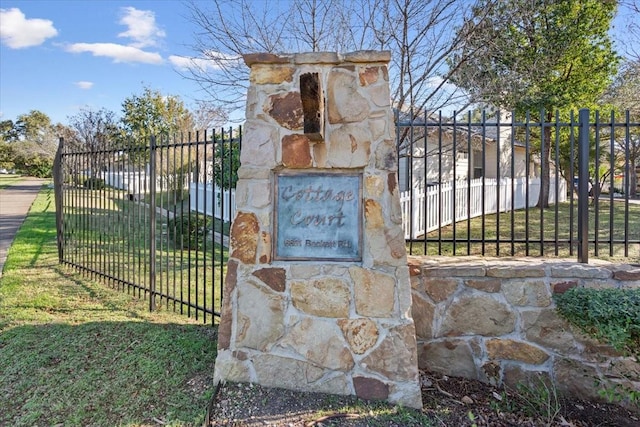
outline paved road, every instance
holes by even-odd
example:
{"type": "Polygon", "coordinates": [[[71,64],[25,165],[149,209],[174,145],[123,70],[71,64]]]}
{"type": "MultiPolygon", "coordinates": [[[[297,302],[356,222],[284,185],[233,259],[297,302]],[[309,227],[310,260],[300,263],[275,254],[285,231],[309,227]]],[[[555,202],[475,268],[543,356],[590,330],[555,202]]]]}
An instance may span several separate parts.
{"type": "Polygon", "coordinates": [[[25,178],[25,179],[11,185],[0,190],[0,275],[1,277],[8,250],[12,243],[16,233],[22,224],[31,206],[46,180],[34,178],[25,178]]]}

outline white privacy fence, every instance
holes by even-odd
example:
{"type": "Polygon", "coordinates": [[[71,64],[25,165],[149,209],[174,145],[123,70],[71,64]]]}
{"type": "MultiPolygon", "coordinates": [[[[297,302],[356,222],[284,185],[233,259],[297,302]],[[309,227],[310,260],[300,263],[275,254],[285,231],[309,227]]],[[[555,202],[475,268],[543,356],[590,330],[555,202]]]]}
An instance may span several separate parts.
{"type": "Polygon", "coordinates": [[[189,193],[190,209],[213,217],[228,222],[234,218],[236,209],[235,194],[235,190],[224,190],[216,186],[200,183],[190,183],[189,188],[189,193]]]}
{"type": "MultiPolygon", "coordinates": [[[[405,238],[416,238],[429,232],[451,223],[485,215],[537,206],[540,189],[540,178],[520,178],[484,179],[480,178],[472,180],[449,181],[444,183],[428,186],[426,192],[422,186],[415,188],[411,191],[401,192],[400,196],[403,218],[403,227],[405,238]]],[[[567,201],[567,185],[565,179],[559,179],[558,188],[559,197],[556,198],[556,179],[552,176],[549,192],[549,203],[563,202],[567,201]]]]}

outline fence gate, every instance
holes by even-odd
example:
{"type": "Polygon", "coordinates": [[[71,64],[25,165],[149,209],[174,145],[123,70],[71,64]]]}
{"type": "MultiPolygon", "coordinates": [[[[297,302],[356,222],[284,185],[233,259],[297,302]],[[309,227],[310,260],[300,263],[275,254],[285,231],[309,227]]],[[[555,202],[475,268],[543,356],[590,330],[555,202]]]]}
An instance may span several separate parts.
{"type": "Polygon", "coordinates": [[[182,138],[165,136],[141,141],[115,142],[96,148],[61,140],[54,169],[59,255],[60,262],[74,267],[92,278],[103,280],[113,287],[148,300],[150,311],[159,305],[212,324],[220,312],[223,280],[227,256],[231,191],[214,191],[234,188],[241,144],[241,128],[209,133],[192,133],[182,138]],[[194,210],[193,206],[209,206],[209,210],[194,210]]]}

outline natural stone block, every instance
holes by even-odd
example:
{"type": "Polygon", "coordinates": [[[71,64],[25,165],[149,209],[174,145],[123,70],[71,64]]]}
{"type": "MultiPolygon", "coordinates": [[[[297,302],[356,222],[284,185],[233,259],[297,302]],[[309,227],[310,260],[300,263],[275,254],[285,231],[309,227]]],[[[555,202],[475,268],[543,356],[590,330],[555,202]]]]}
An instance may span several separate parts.
{"type": "Polygon", "coordinates": [[[384,227],[384,222],[382,208],[380,204],[376,200],[370,199],[366,199],[364,202],[365,226],[371,229],[380,229],[384,227]]]}
{"type": "Polygon", "coordinates": [[[632,270],[623,270],[615,271],[613,275],[614,278],[618,280],[625,281],[640,281],[640,269],[634,269],[632,270]]]}
{"type": "Polygon", "coordinates": [[[276,120],[280,126],[290,130],[302,130],[304,124],[303,103],[299,92],[288,92],[284,94],[271,95],[268,99],[268,104],[267,109],[269,116],[276,120]]]}
{"type": "Polygon", "coordinates": [[[348,317],[350,302],[350,293],[348,285],[342,279],[332,278],[326,278],[321,280],[301,281],[293,281],[290,286],[292,303],[298,309],[305,313],[322,317],[339,318],[348,317]]]}
{"type": "Polygon", "coordinates": [[[474,379],[478,377],[473,355],[469,346],[464,340],[453,339],[443,341],[431,342],[421,346],[418,351],[418,362],[420,369],[426,369],[431,371],[448,375],[474,379]]]}
{"type": "Polygon", "coordinates": [[[507,280],[502,283],[502,293],[511,304],[518,306],[525,306],[546,307],[551,304],[551,296],[544,282],[540,281],[507,280]]]}
{"type": "Polygon", "coordinates": [[[284,136],[282,140],[282,162],[285,167],[292,168],[306,168],[311,167],[312,161],[310,143],[309,139],[306,136],[294,134],[284,136]]]}
{"type": "Polygon", "coordinates": [[[360,70],[359,74],[360,82],[360,86],[365,86],[373,84],[378,81],[380,71],[380,67],[367,67],[360,70]]]}
{"type": "Polygon", "coordinates": [[[419,340],[430,340],[433,336],[433,323],[435,311],[435,305],[426,299],[421,297],[418,293],[414,292],[412,296],[413,297],[412,306],[412,318],[413,316],[416,331],[416,335],[419,340]]]}
{"type": "Polygon", "coordinates": [[[214,373],[214,385],[222,381],[241,382],[249,382],[252,380],[250,370],[250,366],[248,362],[239,360],[233,356],[232,352],[228,350],[218,352],[216,359],[214,373]]]}
{"type": "Polygon", "coordinates": [[[486,276],[501,278],[517,278],[540,277],[544,277],[546,274],[541,265],[529,266],[506,266],[487,267],[486,276]]]}
{"type": "Polygon", "coordinates": [[[396,282],[394,278],[388,275],[354,266],[349,269],[349,272],[354,284],[355,304],[356,313],[361,316],[378,317],[386,318],[392,316],[395,303],[395,288],[396,282]]]}
{"type": "Polygon", "coordinates": [[[469,279],[464,282],[466,286],[486,292],[491,293],[500,292],[502,281],[495,279],[469,279]]]}
{"type": "Polygon", "coordinates": [[[342,333],[349,344],[351,350],[356,354],[364,354],[377,343],[379,334],[378,329],[375,323],[369,319],[360,318],[362,319],[342,319],[338,320],[338,326],[342,329],[342,333]]]}
{"type": "Polygon", "coordinates": [[[503,383],[507,386],[517,390],[518,386],[524,385],[535,390],[538,387],[554,387],[549,372],[544,370],[528,370],[519,365],[510,364],[506,364],[504,368],[503,383]]]}
{"type": "Polygon", "coordinates": [[[518,361],[529,364],[536,364],[536,365],[544,363],[549,357],[547,353],[541,349],[525,342],[512,340],[513,339],[491,339],[486,342],[488,357],[492,359],[504,359],[518,361]]]}
{"type": "Polygon", "coordinates": [[[278,55],[270,53],[251,53],[242,55],[244,60],[245,64],[253,69],[256,64],[285,64],[290,63],[293,57],[285,55],[278,55]]]}
{"type": "Polygon", "coordinates": [[[425,265],[423,268],[423,275],[426,277],[482,277],[486,276],[486,270],[484,266],[467,265],[453,266],[437,266],[425,265]]]}
{"type": "Polygon", "coordinates": [[[237,212],[236,217],[232,225],[230,235],[230,242],[232,250],[231,257],[239,260],[246,264],[254,264],[256,260],[258,242],[259,224],[255,214],[248,212],[237,212]]]}
{"type": "Polygon", "coordinates": [[[516,317],[514,312],[505,304],[497,301],[490,297],[482,295],[466,294],[455,300],[451,304],[444,317],[441,329],[437,336],[458,336],[467,335],[500,336],[513,332],[515,328],[516,317]]]}
{"type": "Polygon", "coordinates": [[[613,274],[610,270],[603,268],[581,264],[577,265],[567,265],[551,266],[551,277],[558,278],[570,278],[593,279],[607,279],[611,278],[613,274]]]}
{"type": "Polygon", "coordinates": [[[284,332],[284,302],[281,297],[264,287],[246,280],[238,289],[237,303],[238,307],[237,346],[263,350],[280,338],[284,332]]]}
{"type": "Polygon", "coordinates": [[[353,378],[353,382],[356,394],[360,399],[375,400],[387,400],[389,396],[389,386],[381,381],[374,378],[370,378],[358,376],[353,378]]]}
{"type": "Polygon", "coordinates": [[[383,180],[379,176],[375,175],[367,175],[364,179],[364,193],[365,197],[373,199],[380,199],[385,189],[383,180]]]}
{"type": "Polygon", "coordinates": [[[537,310],[523,311],[521,314],[522,326],[526,339],[547,348],[553,349],[565,354],[574,353],[578,351],[578,347],[568,323],[563,319],[559,315],[555,309],[543,309],[537,310]]]}
{"type": "Polygon", "coordinates": [[[252,68],[250,75],[250,82],[258,85],[267,84],[279,84],[287,82],[291,83],[294,72],[294,68],[289,66],[282,66],[278,67],[258,65],[252,68]]]}
{"type": "Polygon", "coordinates": [[[351,369],[354,365],[353,357],[341,333],[335,324],[317,319],[309,318],[304,318],[292,326],[288,334],[279,341],[278,347],[292,350],[313,364],[324,369],[340,370],[345,372],[351,369]]]}
{"type": "Polygon", "coordinates": [[[395,141],[390,139],[385,139],[380,143],[376,145],[374,153],[375,167],[380,170],[388,171],[392,172],[397,169],[397,156],[395,144],[395,141]]]}
{"type": "Polygon", "coordinates": [[[601,381],[601,378],[597,371],[594,367],[585,364],[580,361],[567,358],[557,357],[553,366],[555,379],[555,383],[559,391],[563,394],[589,400],[591,399],[602,400],[593,385],[597,381],[601,381]]]}
{"type": "Polygon", "coordinates": [[[370,88],[369,92],[372,102],[378,107],[389,107],[391,103],[391,99],[388,85],[378,85],[370,88]]]}
{"type": "Polygon", "coordinates": [[[232,296],[236,287],[237,279],[237,271],[238,263],[233,260],[228,260],[223,292],[223,301],[220,319],[220,324],[218,328],[218,335],[217,339],[218,343],[218,349],[221,350],[228,349],[230,345],[232,329],[233,314],[232,305],[232,296]]]}
{"type": "Polygon", "coordinates": [[[569,289],[577,287],[578,285],[577,281],[564,281],[560,282],[556,282],[551,284],[553,294],[562,294],[569,290],[569,289]]]}
{"type": "Polygon", "coordinates": [[[446,300],[454,294],[458,287],[458,279],[433,278],[431,277],[425,277],[423,281],[425,292],[431,297],[434,302],[438,303],[446,300]]]}
{"type": "Polygon", "coordinates": [[[333,130],[330,134],[327,152],[327,162],[331,167],[340,168],[359,168],[368,166],[371,149],[371,137],[370,130],[365,126],[357,124],[347,124],[333,130]]]}
{"type": "MultiPolygon", "coordinates": [[[[255,120],[251,120],[246,123],[244,131],[242,149],[240,153],[240,162],[245,171],[250,171],[249,177],[256,178],[255,172],[255,168],[258,167],[262,169],[267,168],[267,170],[276,166],[276,155],[274,142],[278,140],[278,133],[276,128],[263,122],[255,120]]],[[[245,177],[240,169],[238,172],[239,178],[245,177]]]]}
{"type": "Polygon", "coordinates": [[[391,55],[390,51],[368,50],[357,51],[343,54],[343,60],[346,61],[356,63],[369,63],[376,62],[387,63],[391,60],[391,55]]]}
{"type": "Polygon", "coordinates": [[[259,262],[263,264],[269,264],[271,261],[271,234],[263,231],[260,236],[259,258],[259,262]]]}
{"type": "MultiPolygon", "coordinates": [[[[393,259],[402,261],[402,263],[406,263],[406,242],[404,238],[404,233],[400,227],[393,227],[385,229],[385,235],[386,241],[390,251],[390,254],[393,259]]],[[[392,263],[395,265],[399,265],[399,263],[392,263]]],[[[390,261],[389,264],[392,264],[390,261]]]]}
{"type": "Polygon", "coordinates": [[[362,364],[366,366],[369,371],[378,373],[393,381],[398,381],[417,380],[418,373],[417,364],[415,330],[412,323],[391,328],[380,344],[370,352],[367,356],[362,359],[362,364]],[[395,357],[389,357],[392,353],[395,357]]]}
{"type": "Polygon", "coordinates": [[[266,284],[272,289],[277,292],[282,292],[285,290],[286,276],[286,271],[282,268],[265,268],[252,272],[252,274],[266,284]]]}
{"type": "Polygon", "coordinates": [[[369,114],[369,105],[367,101],[357,90],[356,75],[339,69],[334,69],[329,73],[327,85],[327,106],[329,123],[333,124],[340,123],[350,123],[363,121],[369,114]]]}

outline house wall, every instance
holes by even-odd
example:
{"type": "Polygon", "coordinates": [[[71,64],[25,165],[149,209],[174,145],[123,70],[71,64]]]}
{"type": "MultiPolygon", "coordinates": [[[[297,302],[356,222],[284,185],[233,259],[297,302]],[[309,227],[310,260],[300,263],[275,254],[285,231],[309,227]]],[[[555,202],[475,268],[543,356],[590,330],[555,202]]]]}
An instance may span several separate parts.
{"type": "Polygon", "coordinates": [[[512,387],[521,382],[534,382],[538,376],[553,381],[559,391],[584,398],[599,399],[598,389],[618,384],[640,392],[640,364],[632,358],[624,357],[612,348],[587,337],[558,315],[552,296],[574,287],[607,288],[640,288],[640,267],[611,264],[587,265],[562,260],[504,259],[467,257],[447,258],[433,258],[409,256],[413,303],[412,312],[416,327],[419,367],[448,375],[470,378],[497,385],[504,384],[512,387]],[[595,387],[595,380],[602,382],[603,386],[595,387]]]}

